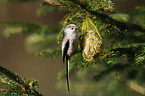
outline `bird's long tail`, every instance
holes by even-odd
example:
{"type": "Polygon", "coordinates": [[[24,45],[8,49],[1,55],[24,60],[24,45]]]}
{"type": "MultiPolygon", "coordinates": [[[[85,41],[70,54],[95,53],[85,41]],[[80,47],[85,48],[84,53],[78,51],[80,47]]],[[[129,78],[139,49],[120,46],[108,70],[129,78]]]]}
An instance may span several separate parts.
{"type": "Polygon", "coordinates": [[[66,59],[66,73],[67,83],[67,87],[69,93],[70,91],[69,78],[69,56],[67,54],[66,59]]]}

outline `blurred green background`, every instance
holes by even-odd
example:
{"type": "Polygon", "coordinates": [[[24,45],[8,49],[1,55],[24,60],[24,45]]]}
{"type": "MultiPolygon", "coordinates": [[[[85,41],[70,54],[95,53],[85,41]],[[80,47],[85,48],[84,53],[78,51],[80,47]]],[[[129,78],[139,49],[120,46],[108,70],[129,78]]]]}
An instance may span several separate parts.
{"type": "MultiPolygon", "coordinates": [[[[6,38],[0,34],[0,65],[8,69],[22,77],[26,77],[26,79],[31,78],[33,78],[39,81],[39,87],[38,91],[46,96],[67,96],[66,92],[64,90],[63,92],[57,88],[56,87],[58,81],[57,78],[57,73],[65,67],[62,63],[62,62],[61,58],[49,59],[42,59],[27,51],[25,45],[25,35],[20,34],[11,36],[8,38],[6,38]]],[[[37,1],[26,2],[16,3],[0,3],[0,21],[8,20],[12,20],[30,22],[40,23],[45,25],[49,25],[49,26],[58,28],[60,26],[59,23],[63,17],[66,13],[66,12],[61,11],[57,11],[57,10],[45,15],[40,17],[36,15],[36,10],[41,7],[40,5],[42,1],[43,0],[39,0],[37,1]]],[[[113,0],[118,11],[119,12],[126,12],[130,11],[136,7],[136,5],[145,4],[145,0],[113,0]]],[[[52,48],[58,47],[57,43],[50,45],[51,49],[52,48]]],[[[0,32],[2,32],[3,27],[0,27],[0,32]]],[[[91,95],[86,95],[89,96],[91,95]]]]}

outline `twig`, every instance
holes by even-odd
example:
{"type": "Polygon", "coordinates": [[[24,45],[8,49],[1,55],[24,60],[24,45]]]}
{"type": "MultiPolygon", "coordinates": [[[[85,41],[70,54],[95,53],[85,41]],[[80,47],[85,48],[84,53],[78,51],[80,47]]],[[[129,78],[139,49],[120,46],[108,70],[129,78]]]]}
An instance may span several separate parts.
{"type": "Polygon", "coordinates": [[[100,13],[96,11],[89,9],[90,8],[91,8],[89,4],[85,3],[85,4],[81,2],[78,0],[69,0],[76,4],[80,5],[81,8],[84,9],[94,15],[98,17],[102,20],[102,22],[117,26],[120,30],[121,31],[129,30],[133,30],[145,32],[145,28],[144,30],[141,26],[134,24],[128,23],[119,21],[110,17],[109,16],[102,13],[100,13]]]}
{"type": "Polygon", "coordinates": [[[33,92],[35,93],[32,93],[33,94],[36,96],[42,96],[42,94],[41,94],[35,90],[34,89],[29,89],[31,88],[30,87],[27,83],[26,85],[23,79],[22,79],[17,75],[16,75],[5,68],[0,66],[0,72],[7,76],[8,77],[22,86],[23,89],[24,87],[24,91],[28,94],[32,94],[31,93],[31,90],[35,91],[33,92]]]}

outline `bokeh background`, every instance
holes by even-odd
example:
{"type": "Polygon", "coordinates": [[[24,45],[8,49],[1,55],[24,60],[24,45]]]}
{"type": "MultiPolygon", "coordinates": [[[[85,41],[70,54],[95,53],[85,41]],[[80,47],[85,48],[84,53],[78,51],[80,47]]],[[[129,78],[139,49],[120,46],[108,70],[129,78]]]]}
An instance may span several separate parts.
{"type": "MultiPolygon", "coordinates": [[[[64,69],[64,65],[62,62],[61,58],[49,59],[42,59],[38,57],[36,57],[34,53],[31,53],[26,50],[25,43],[25,38],[26,36],[21,34],[17,35],[10,36],[9,38],[5,38],[1,33],[4,27],[0,27],[0,65],[8,69],[13,72],[18,74],[23,78],[25,77],[26,79],[31,78],[33,78],[39,81],[39,87],[38,91],[46,96],[67,96],[66,92],[58,89],[56,86],[58,81],[57,79],[57,75],[60,70],[64,69]]],[[[0,21],[11,20],[22,21],[38,23],[58,28],[60,25],[59,23],[63,17],[68,12],[61,11],[57,11],[57,10],[45,15],[40,17],[36,15],[36,10],[41,7],[40,5],[42,1],[43,0],[38,0],[38,1],[18,3],[1,3],[0,1],[0,21]]],[[[137,4],[138,5],[145,4],[145,0],[113,0],[118,11],[123,13],[128,12],[135,8],[137,4]]],[[[57,46],[59,45],[55,44],[52,46],[52,45],[49,47],[59,47],[57,46]]]]}

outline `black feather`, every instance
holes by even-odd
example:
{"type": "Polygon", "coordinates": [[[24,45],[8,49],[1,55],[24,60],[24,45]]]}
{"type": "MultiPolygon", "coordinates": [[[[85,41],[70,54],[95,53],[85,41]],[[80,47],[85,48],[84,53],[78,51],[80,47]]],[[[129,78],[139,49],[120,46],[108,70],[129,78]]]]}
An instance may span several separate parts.
{"type": "Polygon", "coordinates": [[[69,46],[69,39],[68,39],[65,45],[63,53],[63,63],[65,63],[65,58],[67,54],[69,46]]]}

